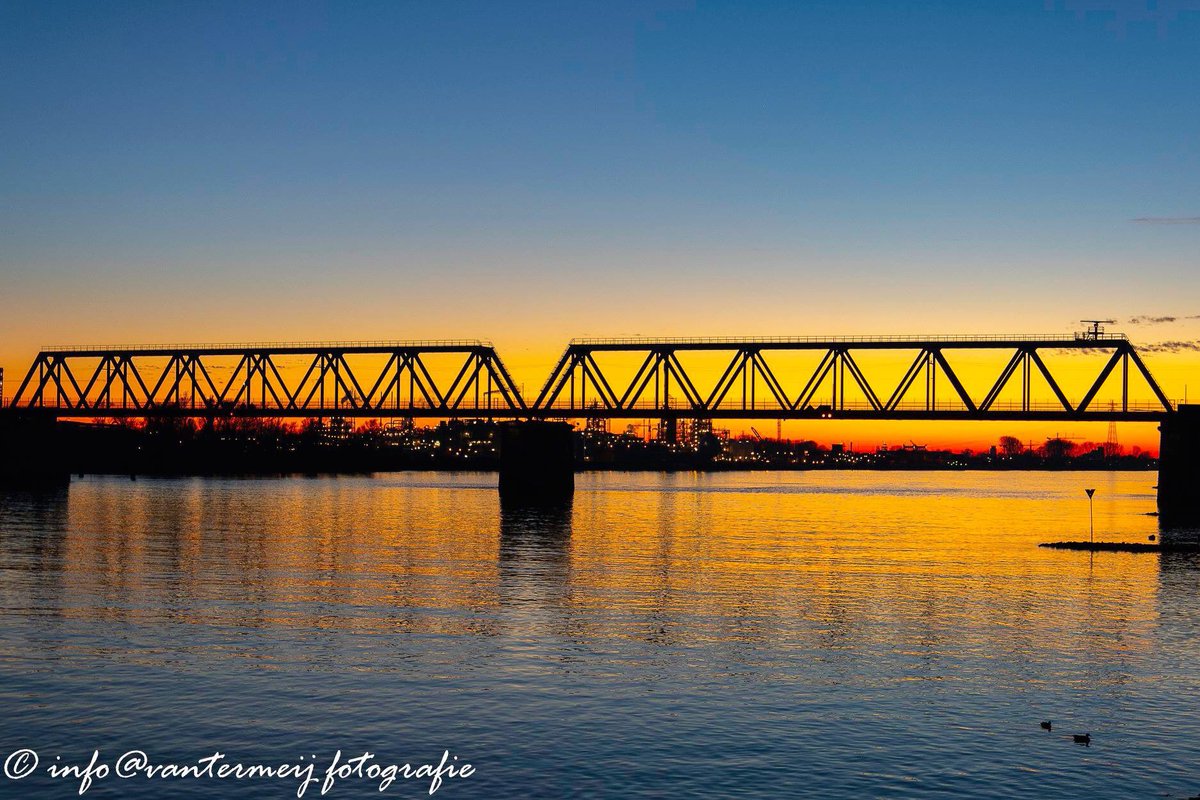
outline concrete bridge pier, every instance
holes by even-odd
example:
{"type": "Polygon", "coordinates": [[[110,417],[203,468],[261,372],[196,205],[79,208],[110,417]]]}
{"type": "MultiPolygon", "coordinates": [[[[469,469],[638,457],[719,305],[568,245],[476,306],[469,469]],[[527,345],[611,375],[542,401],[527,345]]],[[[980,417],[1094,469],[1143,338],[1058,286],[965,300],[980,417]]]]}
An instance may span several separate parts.
{"type": "Polygon", "coordinates": [[[1160,425],[1160,443],[1158,489],[1158,507],[1161,517],[1165,521],[1193,525],[1200,524],[1200,405],[1180,405],[1176,412],[1163,420],[1160,425]]]}
{"type": "Polygon", "coordinates": [[[552,506],[570,503],[574,489],[574,446],[571,426],[565,422],[517,421],[501,425],[499,488],[501,502],[506,505],[552,506]]]}
{"type": "Polygon", "coordinates": [[[69,466],[64,451],[63,437],[54,413],[36,410],[0,409],[0,485],[41,485],[67,483],[70,477],[69,466]]]}

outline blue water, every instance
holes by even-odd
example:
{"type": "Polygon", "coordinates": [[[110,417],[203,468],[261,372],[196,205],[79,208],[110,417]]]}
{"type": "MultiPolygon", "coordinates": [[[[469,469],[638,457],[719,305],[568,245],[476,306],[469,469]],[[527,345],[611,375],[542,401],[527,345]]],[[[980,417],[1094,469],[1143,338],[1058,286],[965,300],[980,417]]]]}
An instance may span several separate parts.
{"type": "MultiPolygon", "coordinates": [[[[75,798],[81,781],[45,775],[52,764],[111,764],[127,750],[144,750],[152,764],[191,764],[220,750],[229,764],[316,764],[318,782],[336,750],[348,758],[370,751],[378,764],[437,764],[446,750],[476,772],[442,783],[437,798],[875,797],[1189,797],[1200,792],[1199,560],[1190,556],[1052,551],[1035,547],[1041,541],[1088,537],[1086,488],[1096,488],[1096,539],[1140,541],[1161,533],[1154,517],[1153,473],[822,473],[584,474],[569,513],[500,513],[492,475],[433,473],[251,480],[86,478],[50,494],[0,493],[0,758],[27,747],[39,754],[38,770],[20,781],[0,776],[0,797],[75,798]],[[1071,733],[1092,734],[1088,747],[1073,743],[1071,733]]],[[[301,779],[114,778],[93,782],[85,797],[296,797],[301,779]]],[[[380,794],[377,779],[351,776],[337,782],[325,797],[428,796],[428,779],[398,780],[380,794]]]]}

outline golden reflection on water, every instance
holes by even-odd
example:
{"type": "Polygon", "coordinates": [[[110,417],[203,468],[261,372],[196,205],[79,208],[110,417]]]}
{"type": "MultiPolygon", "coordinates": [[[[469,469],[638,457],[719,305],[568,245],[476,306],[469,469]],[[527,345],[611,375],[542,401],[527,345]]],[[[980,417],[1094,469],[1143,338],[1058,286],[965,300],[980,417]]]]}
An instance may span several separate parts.
{"type": "Polygon", "coordinates": [[[1142,541],[1155,532],[1153,473],[822,473],[581,474],[573,507],[563,514],[500,511],[492,476],[407,473],[365,478],[254,480],[80,480],[70,486],[62,528],[60,614],[73,618],[138,622],[161,618],[196,626],[454,635],[561,636],[588,644],[629,637],[684,645],[717,642],[733,647],[762,642],[817,651],[851,650],[865,656],[878,647],[918,656],[935,651],[1033,653],[1047,646],[1106,659],[1146,647],[1158,613],[1159,557],[1152,554],[1089,554],[1036,548],[1041,541],[1087,538],[1086,486],[1096,486],[1097,539],[1142,541]]]}
{"type": "Polygon", "coordinates": [[[475,796],[496,798],[528,785],[528,796],[564,796],[589,779],[595,796],[884,796],[1093,797],[1190,796],[1200,753],[1193,699],[1199,686],[1194,641],[1200,626],[1200,564],[1194,555],[1086,553],[1037,548],[1038,542],[1088,537],[1087,488],[1096,488],[1096,538],[1137,542],[1157,534],[1152,473],[817,472],[813,473],[583,474],[569,511],[500,510],[493,474],[399,473],[374,477],[247,480],[78,480],[61,493],[34,497],[0,493],[0,696],[16,730],[46,744],[126,742],[186,754],[217,746],[252,754],[361,741],[376,749],[450,744],[485,764],[475,796]],[[1089,749],[1072,744],[1071,731],[1096,735],[1089,749]],[[1037,725],[1055,719],[1052,735],[1037,725]]]}

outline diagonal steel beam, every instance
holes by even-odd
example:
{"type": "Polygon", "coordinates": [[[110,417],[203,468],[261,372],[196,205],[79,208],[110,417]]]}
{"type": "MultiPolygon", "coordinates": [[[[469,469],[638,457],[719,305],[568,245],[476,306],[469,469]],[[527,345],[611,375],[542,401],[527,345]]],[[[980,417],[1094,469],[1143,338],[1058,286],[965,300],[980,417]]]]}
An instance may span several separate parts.
{"type": "MultiPolygon", "coordinates": [[[[657,352],[651,352],[646,362],[649,366],[639,384],[627,403],[623,403],[624,408],[631,408],[644,393],[651,380],[655,382],[655,408],[662,400],[658,397],[660,372],[662,367],[662,355],[657,352]]],[[[630,390],[634,390],[634,385],[631,383],[630,390]]]]}
{"type": "Polygon", "coordinates": [[[573,380],[579,357],[580,356],[569,349],[564,355],[564,359],[553,373],[535,407],[550,408],[559,398],[569,382],[573,380]],[[559,379],[551,388],[551,382],[555,377],[559,379]]]}
{"type": "Polygon", "coordinates": [[[743,370],[748,356],[747,350],[739,348],[734,355],[715,385],[704,405],[705,409],[710,411],[718,408],[736,381],[738,373],[743,370]]]}
{"type": "Polygon", "coordinates": [[[837,359],[837,351],[831,348],[826,352],[818,366],[805,385],[793,407],[795,409],[803,409],[809,406],[820,386],[833,367],[834,363],[837,359]]]}
{"type": "MultiPolygon", "coordinates": [[[[205,398],[206,405],[211,401],[216,404],[219,393],[216,383],[212,378],[203,362],[198,354],[193,354],[191,358],[193,381],[196,382],[196,369],[203,375],[211,393],[209,398],[205,398]]],[[[204,397],[201,386],[201,396],[204,397]]]]}
{"type": "Polygon", "coordinates": [[[928,350],[921,349],[885,405],[885,410],[893,411],[898,407],[917,377],[925,367],[929,357],[928,350]]]}
{"type": "Polygon", "coordinates": [[[43,364],[44,354],[39,354],[31,366],[12,398],[11,405],[17,406],[23,398],[24,393],[36,374],[38,367],[43,364]]]}
{"type": "Polygon", "coordinates": [[[415,364],[421,372],[412,371],[417,386],[431,408],[446,409],[446,399],[440,392],[431,375],[421,359],[419,352],[413,352],[410,356],[410,369],[415,364]]]}
{"type": "Polygon", "coordinates": [[[1018,367],[1026,357],[1026,351],[1018,348],[978,408],[983,411],[989,410],[1005,387],[1018,367]]]}
{"type": "Polygon", "coordinates": [[[1121,349],[1116,349],[1102,370],[1098,377],[1079,404],[1076,411],[1082,413],[1087,409],[1092,401],[1103,385],[1107,378],[1123,355],[1121,349]]]}
{"type": "Polygon", "coordinates": [[[595,389],[605,407],[610,409],[615,406],[610,400],[608,394],[600,380],[602,376],[597,377],[597,374],[589,364],[589,359],[585,357],[580,360],[580,368],[582,372],[585,388],[589,381],[595,389]]]}
{"type": "Polygon", "coordinates": [[[880,410],[882,405],[879,399],[849,351],[843,351],[842,358],[844,364],[849,367],[852,376],[874,410],[880,410]]]}
{"type": "MultiPolygon", "coordinates": [[[[155,402],[160,390],[174,369],[179,363],[179,354],[172,354],[167,362],[150,392],[149,399],[151,403],[155,402]]],[[[173,384],[176,390],[178,390],[178,373],[176,372],[173,384]]],[[[167,402],[172,393],[171,388],[169,388],[163,402],[167,402]]]]}
{"type": "Polygon", "coordinates": [[[667,354],[666,369],[675,375],[677,382],[683,390],[685,397],[694,409],[701,408],[703,402],[693,383],[673,351],[667,354]]]}
{"type": "MultiPolygon", "coordinates": [[[[229,393],[238,377],[240,372],[244,366],[248,365],[249,354],[243,354],[234,369],[224,387],[217,398],[220,403],[224,404],[229,393]]],[[[241,391],[239,391],[238,397],[240,397],[241,391]]],[[[235,397],[234,403],[238,402],[235,397]]]]}
{"type": "Polygon", "coordinates": [[[627,409],[631,408],[631,403],[636,401],[645,385],[646,381],[642,380],[643,373],[653,372],[653,364],[655,357],[655,352],[651,351],[647,355],[620,400],[619,407],[623,409],[627,409]],[[642,381],[642,386],[635,391],[639,381],[642,381]]]}
{"type": "Polygon", "coordinates": [[[936,361],[941,366],[944,373],[963,402],[967,407],[972,412],[977,410],[976,406],[942,353],[940,348],[936,348],[931,351],[936,361]]]}
{"type": "Polygon", "coordinates": [[[1035,347],[1031,347],[1028,351],[1029,356],[1037,367],[1066,411],[1073,411],[1075,410],[1055,379],[1041,358],[1035,347]]]}
{"type": "Polygon", "coordinates": [[[569,365],[574,355],[574,345],[569,345],[565,350],[550,374],[534,402],[534,408],[547,408],[557,399],[557,395],[561,390],[563,383],[559,382],[557,390],[551,391],[555,379],[565,370],[569,370],[569,365]]]}
{"type": "Polygon", "coordinates": [[[86,407],[85,399],[79,385],[74,376],[68,361],[64,358],[63,363],[63,370],[72,387],[75,391],[78,399],[75,407],[86,407]]]}
{"type": "Polygon", "coordinates": [[[468,355],[461,369],[451,384],[445,396],[450,409],[458,409],[472,385],[477,382],[480,370],[478,354],[474,353],[468,355]]]}
{"type": "MultiPolygon", "coordinates": [[[[520,396],[516,386],[512,382],[511,377],[504,371],[496,359],[489,358],[485,361],[485,365],[495,385],[495,391],[501,394],[509,410],[513,411],[524,410],[523,405],[517,401],[520,396]]],[[[489,399],[489,411],[490,409],[490,397],[489,399]]]]}
{"type": "Polygon", "coordinates": [[[619,400],[599,366],[590,352],[584,352],[584,365],[585,369],[590,370],[593,376],[593,380],[605,401],[611,407],[615,407],[619,404],[619,400]]]}
{"type": "MultiPolygon", "coordinates": [[[[84,398],[91,397],[95,385],[99,380],[104,368],[109,365],[109,355],[102,356],[84,390],[84,398]]],[[[98,397],[96,403],[94,407],[99,407],[99,399],[98,397]]]]}
{"type": "Polygon", "coordinates": [[[1173,411],[1174,409],[1170,401],[1151,374],[1134,348],[1129,347],[1127,351],[1129,357],[1133,362],[1163,407],[1167,411],[1173,411]]]}
{"type": "MultiPolygon", "coordinates": [[[[385,378],[389,375],[392,367],[398,360],[399,353],[393,352],[389,357],[372,386],[366,397],[366,405],[371,406],[373,399],[378,391],[385,378]]],[[[386,389],[381,395],[380,403],[382,403],[382,399],[386,397],[392,386],[398,380],[399,376],[397,372],[389,382],[386,389]]]]}
{"type": "Polygon", "coordinates": [[[357,399],[355,401],[356,406],[360,399],[364,405],[369,405],[366,395],[359,384],[351,366],[347,361],[344,353],[339,353],[338,358],[341,364],[345,369],[345,375],[355,390],[357,399]]]}
{"type": "Polygon", "coordinates": [[[769,389],[782,410],[790,410],[791,402],[781,384],[770,367],[766,362],[760,351],[753,351],[751,359],[766,382],[769,389]]]}

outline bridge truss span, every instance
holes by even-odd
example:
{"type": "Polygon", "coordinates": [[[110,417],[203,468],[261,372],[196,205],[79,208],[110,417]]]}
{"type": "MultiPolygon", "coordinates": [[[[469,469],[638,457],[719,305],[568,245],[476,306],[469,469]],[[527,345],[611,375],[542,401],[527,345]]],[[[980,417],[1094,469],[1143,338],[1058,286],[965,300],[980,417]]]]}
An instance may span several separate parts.
{"type": "Polygon", "coordinates": [[[518,416],[528,412],[519,389],[491,344],[478,341],[419,341],[415,342],[311,343],[104,348],[85,347],[48,349],[40,352],[14,395],[13,407],[48,408],[70,417],[102,417],[223,414],[261,417],[377,416],[450,417],[518,416]]]}
{"type": "Polygon", "coordinates": [[[1155,420],[1174,408],[1125,336],[1076,337],[1042,336],[891,337],[738,339],[582,339],[570,343],[532,406],[535,413],[562,417],[752,419],[844,418],[848,419],[1155,420]],[[1093,370],[1083,388],[1069,390],[1044,357],[1049,350],[1081,357],[1070,371],[1075,379],[1083,361],[1093,370]],[[964,353],[1000,355],[985,384],[970,388],[956,362],[964,353]],[[631,378],[618,380],[600,359],[617,354],[637,360],[631,378]],[[908,367],[888,378],[865,363],[882,355],[908,367]],[[702,381],[684,359],[705,354],[716,381],[702,381]],[[806,365],[782,367],[777,361],[800,353],[810,356],[806,365]],[[1131,398],[1131,380],[1140,384],[1146,399],[1131,398]],[[1110,397],[1099,401],[1103,389],[1110,397]]]}
{"type": "Polygon", "coordinates": [[[1175,409],[1125,336],[1076,334],[1072,336],[989,336],[714,339],[584,339],[571,342],[530,404],[490,343],[473,340],[51,348],[40,352],[13,396],[11,407],[45,409],[62,418],[237,415],[252,417],[361,417],[607,419],[939,419],[1156,421],[1172,414],[1175,409]]]}

